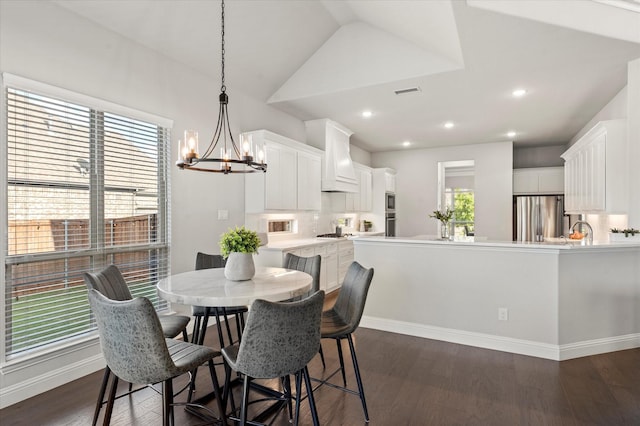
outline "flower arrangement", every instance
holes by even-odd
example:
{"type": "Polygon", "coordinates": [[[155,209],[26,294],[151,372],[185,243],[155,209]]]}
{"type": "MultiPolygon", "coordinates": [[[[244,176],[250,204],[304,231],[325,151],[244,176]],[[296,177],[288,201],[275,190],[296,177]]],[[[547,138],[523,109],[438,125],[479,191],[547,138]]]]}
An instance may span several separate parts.
{"type": "Polygon", "coordinates": [[[444,224],[447,224],[452,218],[454,213],[455,212],[448,207],[447,207],[445,211],[435,210],[429,217],[438,219],[438,220],[444,224]]]}
{"type": "Polygon", "coordinates": [[[249,230],[243,227],[232,229],[221,235],[220,246],[221,255],[225,258],[227,258],[231,252],[247,253],[257,253],[260,243],[260,239],[255,231],[249,230]]]}

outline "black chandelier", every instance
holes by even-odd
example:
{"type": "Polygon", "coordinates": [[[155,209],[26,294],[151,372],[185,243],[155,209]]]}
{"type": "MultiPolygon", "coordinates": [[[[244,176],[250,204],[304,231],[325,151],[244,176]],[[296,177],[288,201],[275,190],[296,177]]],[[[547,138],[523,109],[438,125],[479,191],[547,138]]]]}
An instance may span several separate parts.
{"type": "Polygon", "coordinates": [[[221,2],[221,91],[219,98],[220,108],[216,128],[211,143],[201,156],[198,149],[198,135],[196,131],[188,130],[184,132],[184,140],[179,142],[179,158],[176,164],[180,169],[229,174],[230,173],[245,173],[266,172],[267,168],[264,149],[256,144],[255,147],[250,135],[246,140],[242,140],[242,152],[235,143],[230,128],[227,107],[229,99],[226,93],[225,78],[225,21],[224,0],[221,2]],[[216,149],[220,143],[219,157],[216,157],[216,149]],[[232,168],[233,164],[243,165],[241,167],[232,168]]]}

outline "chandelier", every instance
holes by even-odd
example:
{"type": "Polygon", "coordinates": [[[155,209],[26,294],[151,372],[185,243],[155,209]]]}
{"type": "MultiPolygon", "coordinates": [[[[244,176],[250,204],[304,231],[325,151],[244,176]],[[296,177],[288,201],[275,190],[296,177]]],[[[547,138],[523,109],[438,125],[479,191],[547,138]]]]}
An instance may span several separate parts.
{"type": "Polygon", "coordinates": [[[229,98],[226,93],[225,78],[225,7],[224,0],[221,1],[221,92],[219,96],[219,111],[217,125],[211,142],[205,152],[200,154],[198,147],[198,132],[191,130],[184,131],[184,140],[179,141],[179,158],[176,164],[180,169],[220,173],[245,173],[266,172],[267,168],[264,148],[255,143],[255,147],[250,135],[241,141],[241,151],[237,146],[233,138],[230,127],[227,109],[229,98]],[[233,169],[232,165],[239,165],[233,169]]]}

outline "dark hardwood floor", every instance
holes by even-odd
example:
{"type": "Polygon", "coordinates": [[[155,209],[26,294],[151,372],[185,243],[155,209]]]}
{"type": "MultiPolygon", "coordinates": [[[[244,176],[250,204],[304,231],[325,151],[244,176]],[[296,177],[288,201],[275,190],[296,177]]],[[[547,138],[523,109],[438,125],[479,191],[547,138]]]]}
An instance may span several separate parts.
{"type": "MultiPolygon", "coordinates": [[[[355,335],[357,348],[372,425],[640,425],[640,349],[630,350],[558,362],[360,328],[355,335]]],[[[98,372],[0,411],[0,425],[90,425],[102,372],[98,372]]],[[[364,425],[362,409],[358,398],[325,386],[314,393],[322,425],[364,425]]],[[[117,401],[111,425],[161,425],[161,398],[154,390],[147,389],[117,401]]],[[[202,420],[176,408],[176,425],[201,425],[202,420]]],[[[337,366],[337,352],[333,341],[325,340],[323,344],[328,366],[337,366]]],[[[198,392],[207,392],[211,387],[203,368],[198,376],[198,392]]],[[[323,375],[321,361],[317,356],[310,365],[312,375],[318,377],[323,375]]],[[[311,424],[307,401],[302,404],[302,425],[311,424]]],[[[290,425],[284,414],[275,419],[274,425],[290,425]]],[[[348,363],[349,381],[355,388],[355,379],[348,363]]],[[[208,334],[209,344],[215,345],[215,333],[208,334]]],[[[215,403],[209,403],[214,412],[215,403]]]]}

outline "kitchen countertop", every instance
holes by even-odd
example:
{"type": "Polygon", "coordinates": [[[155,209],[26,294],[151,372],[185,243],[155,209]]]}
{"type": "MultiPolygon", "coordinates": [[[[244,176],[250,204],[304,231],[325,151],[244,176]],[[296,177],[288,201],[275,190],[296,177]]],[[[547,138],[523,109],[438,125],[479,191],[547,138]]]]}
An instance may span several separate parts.
{"type": "Polygon", "coordinates": [[[273,242],[270,242],[265,246],[260,247],[259,250],[276,250],[280,251],[285,250],[290,250],[307,247],[341,242],[343,241],[347,241],[350,239],[347,237],[341,237],[339,238],[319,238],[297,239],[285,240],[273,242]]]}
{"type": "Polygon", "coordinates": [[[431,235],[418,235],[411,237],[380,237],[372,236],[362,240],[362,242],[387,242],[398,243],[421,244],[476,247],[500,247],[511,248],[534,249],[556,249],[560,250],[581,249],[588,250],[618,248],[633,248],[640,247],[640,240],[636,242],[595,242],[592,244],[585,244],[581,241],[554,239],[553,241],[539,242],[503,241],[482,240],[476,241],[471,237],[453,241],[443,240],[431,235]]]}

